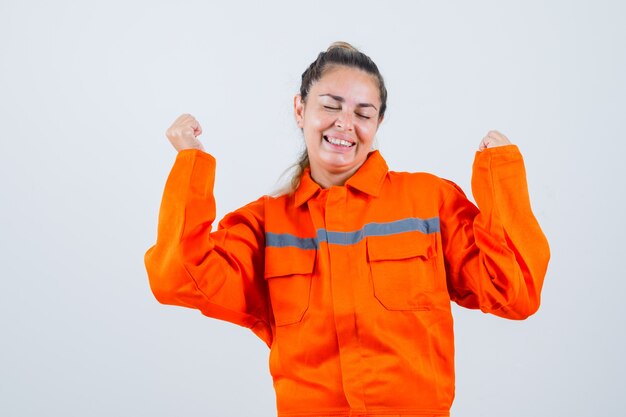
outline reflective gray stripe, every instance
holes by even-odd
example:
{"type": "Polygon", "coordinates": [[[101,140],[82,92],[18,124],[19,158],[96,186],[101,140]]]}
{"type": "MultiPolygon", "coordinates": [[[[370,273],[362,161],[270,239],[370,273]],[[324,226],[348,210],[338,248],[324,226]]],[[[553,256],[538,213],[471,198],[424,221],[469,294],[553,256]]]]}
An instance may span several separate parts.
{"type": "Polygon", "coordinates": [[[266,232],[266,246],[273,247],[288,247],[293,246],[302,249],[316,249],[318,246],[315,238],[302,238],[289,234],[281,234],[266,232]]]}
{"type": "Polygon", "coordinates": [[[371,223],[364,226],[365,236],[383,236],[412,231],[418,231],[425,234],[435,233],[440,231],[439,226],[439,217],[435,217],[429,219],[409,218],[387,223],[371,223]]]}
{"type": "Polygon", "coordinates": [[[266,246],[273,247],[296,247],[302,249],[316,249],[320,243],[325,242],[329,244],[346,245],[352,245],[357,243],[369,236],[388,236],[401,233],[417,231],[426,234],[435,233],[440,231],[440,225],[438,216],[430,219],[409,218],[386,223],[372,223],[366,224],[363,228],[356,231],[348,232],[342,232],[328,231],[325,229],[318,229],[316,238],[302,238],[289,234],[279,234],[268,232],[266,234],[266,246]]]}

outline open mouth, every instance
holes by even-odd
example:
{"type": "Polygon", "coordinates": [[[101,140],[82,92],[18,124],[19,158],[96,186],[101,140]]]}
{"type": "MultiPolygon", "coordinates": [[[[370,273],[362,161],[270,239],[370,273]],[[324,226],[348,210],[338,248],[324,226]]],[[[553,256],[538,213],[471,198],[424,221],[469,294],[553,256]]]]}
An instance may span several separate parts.
{"type": "Polygon", "coordinates": [[[324,135],[323,138],[325,141],[333,145],[338,146],[344,147],[348,148],[353,146],[357,143],[352,142],[342,139],[340,139],[324,135]]]}

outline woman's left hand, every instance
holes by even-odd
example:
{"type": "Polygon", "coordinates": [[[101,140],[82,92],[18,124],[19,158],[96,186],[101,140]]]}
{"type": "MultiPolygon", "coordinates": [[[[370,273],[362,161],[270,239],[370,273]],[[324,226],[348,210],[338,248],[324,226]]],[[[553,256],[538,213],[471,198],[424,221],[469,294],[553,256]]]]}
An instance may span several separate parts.
{"type": "Polygon", "coordinates": [[[484,149],[507,145],[511,144],[510,140],[506,136],[499,132],[494,130],[490,130],[487,134],[481,141],[479,145],[479,151],[483,151],[484,149]]]}

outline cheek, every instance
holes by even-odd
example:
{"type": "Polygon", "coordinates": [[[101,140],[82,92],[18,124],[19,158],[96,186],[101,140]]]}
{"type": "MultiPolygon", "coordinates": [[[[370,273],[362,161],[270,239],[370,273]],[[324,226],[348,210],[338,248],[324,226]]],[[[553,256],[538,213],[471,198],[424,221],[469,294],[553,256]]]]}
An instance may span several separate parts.
{"type": "Polygon", "coordinates": [[[376,128],[372,125],[360,125],[357,127],[358,131],[357,132],[360,138],[364,141],[370,142],[373,141],[373,138],[376,132],[376,128]]]}
{"type": "Polygon", "coordinates": [[[331,115],[323,113],[318,113],[309,118],[308,122],[311,128],[315,130],[323,130],[327,129],[334,124],[336,118],[331,115]]]}

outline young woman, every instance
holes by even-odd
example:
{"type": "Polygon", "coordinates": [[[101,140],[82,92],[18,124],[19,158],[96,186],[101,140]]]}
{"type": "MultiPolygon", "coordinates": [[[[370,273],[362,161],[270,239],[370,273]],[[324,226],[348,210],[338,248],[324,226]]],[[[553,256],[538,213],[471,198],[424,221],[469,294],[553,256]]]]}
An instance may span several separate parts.
{"type": "Polygon", "coordinates": [[[268,345],[279,416],[448,416],[454,394],[454,347],[450,301],[507,318],[524,319],[537,310],[549,255],[547,242],[531,210],[522,156],[503,134],[490,130],[480,143],[473,167],[472,189],[479,208],[473,205],[455,184],[429,174],[390,172],[380,152],[372,150],[373,139],[385,115],[387,94],[382,76],[370,58],[346,43],[335,43],[315,60],[303,74],[301,88],[294,101],[295,118],[307,145],[289,191],[278,197],[265,196],[226,216],[214,232],[215,203],[212,191],[216,163],[199,142],[200,124],[190,115],[181,115],[166,132],[178,154],[164,190],[156,244],[147,253],[145,259],[152,290],[159,302],[197,308],[206,315],[248,327],[268,345]]]}

